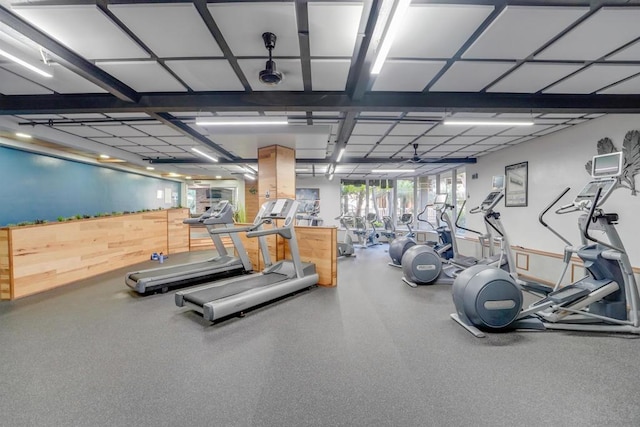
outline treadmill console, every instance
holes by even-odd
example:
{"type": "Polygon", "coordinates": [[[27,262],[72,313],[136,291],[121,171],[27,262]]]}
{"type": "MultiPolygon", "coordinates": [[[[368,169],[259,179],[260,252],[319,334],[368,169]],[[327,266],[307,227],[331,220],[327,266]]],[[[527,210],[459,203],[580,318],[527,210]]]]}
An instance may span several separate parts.
{"type": "Polygon", "coordinates": [[[225,209],[229,204],[230,203],[226,200],[220,200],[213,206],[212,206],[208,212],[210,217],[220,217],[225,209]]]}

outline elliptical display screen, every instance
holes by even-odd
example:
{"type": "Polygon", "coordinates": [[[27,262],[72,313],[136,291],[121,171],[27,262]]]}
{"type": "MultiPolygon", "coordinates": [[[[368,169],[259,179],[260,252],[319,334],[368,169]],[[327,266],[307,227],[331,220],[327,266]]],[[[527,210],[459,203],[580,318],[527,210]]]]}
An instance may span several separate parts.
{"type": "Polygon", "coordinates": [[[580,193],[575,197],[574,203],[579,203],[586,200],[590,200],[594,198],[599,188],[603,188],[602,189],[598,203],[598,206],[602,204],[608,197],[612,192],[617,182],[617,178],[608,178],[610,179],[605,179],[593,181],[588,182],[580,193]]]}

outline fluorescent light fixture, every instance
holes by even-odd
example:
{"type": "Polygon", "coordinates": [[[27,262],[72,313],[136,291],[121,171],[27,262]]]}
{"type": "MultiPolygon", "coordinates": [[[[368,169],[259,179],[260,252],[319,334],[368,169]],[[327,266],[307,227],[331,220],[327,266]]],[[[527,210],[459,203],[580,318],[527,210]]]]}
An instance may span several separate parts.
{"type": "Polygon", "coordinates": [[[253,126],[270,125],[288,125],[288,121],[286,117],[279,117],[270,116],[266,117],[214,117],[196,118],[196,125],[201,126],[248,126],[255,125],[253,126]]]}
{"type": "Polygon", "coordinates": [[[331,173],[328,178],[330,182],[331,181],[332,181],[334,177],[334,173],[331,173]]]}
{"type": "Polygon", "coordinates": [[[255,180],[256,179],[255,175],[250,175],[252,174],[245,173],[244,176],[249,179],[251,180],[255,180]]]}
{"type": "Polygon", "coordinates": [[[194,147],[193,146],[192,150],[201,156],[209,159],[215,162],[218,162],[218,159],[207,154],[194,147]]]}
{"type": "Polygon", "coordinates": [[[170,172],[169,175],[171,177],[179,177],[182,175],[172,172],[170,172]]]}
{"type": "Polygon", "coordinates": [[[458,119],[448,118],[443,121],[443,125],[457,125],[480,126],[530,126],[535,124],[533,120],[516,120],[494,119],[458,119]]]}
{"type": "Polygon", "coordinates": [[[32,71],[40,75],[48,78],[52,78],[54,76],[51,73],[41,69],[13,55],[1,49],[0,50],[0,56],[4,57],[32,71]]]}
{"type": "Polygon", "coordinates": [[[371,70],[371,74],[379,74],[389,52],[404,16],[409,7],[411,0],[397,0],[391,16],[389,25],[383,39],[379,45],[377,55],[371,70]]]}
{"type": "Polygon", "coordinates": [[[216,175],[215,177],[216,179],[220,179],[223,177],[219,175],[216,175]]]}
{"type": "Polygon", "coordinates": [[[336,160],[336,162],[340,162],[346,150],[346,148],[342,148],[340,151],[336,160]]]}
{"type": "Polygon", "coordinates": [[[30,139],[32,138],[32,136],[28,134],[18,132],[14,135],[21,138],[30,139]]]}
{"type": "Polygon", "coordinates": [[[153,170],[156,168],[149,166],[145,168],[147,169],[145,170],[153,170]]]}
{"type": "Polygon", "coordinates": [[[109,156],[104,154],[101,154],[98,156],[102,159],[108,159],[111,157],[109,156]]]}
{"type": "Polygon", "coordinates": [[[372,172],[379,173],[411,173],[415,172],[415,169],[373,169],[372,172]]]}
{"type": "Polygon", "coordinates": [[[190,176],[185,176],[185,179],[189,180],[193,178],[190,176]]]}

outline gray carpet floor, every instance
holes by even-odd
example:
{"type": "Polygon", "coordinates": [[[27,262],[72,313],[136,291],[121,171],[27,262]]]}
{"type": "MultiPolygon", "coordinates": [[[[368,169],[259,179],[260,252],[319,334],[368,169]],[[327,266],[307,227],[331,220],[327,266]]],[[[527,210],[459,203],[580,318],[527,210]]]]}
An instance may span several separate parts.
{"type": "MultiPolygon", "coordinates": [[[[173,293],[139,297],[124,286],[124,269],[14,302],[0,302],[0,425],[5,426],[373,426],[515,426],[640,425],[640,375],[637,337],[563,332],[522,332],[491,334],[485,339],[476,339],[448,317],[453,310],[449,286],[410,288],[401,281],[401,271],[387,266],[386,245],[357,251],[357,258],[339,260],[339,287],[313,289],[217,324],[206,323],[199,314],[175,306],[173,293]]],[[[204,253],[170,256],[168,264],[203,258],[204,253]]],[[[157,266],[150,261],[139,267],[157,266]]]]}

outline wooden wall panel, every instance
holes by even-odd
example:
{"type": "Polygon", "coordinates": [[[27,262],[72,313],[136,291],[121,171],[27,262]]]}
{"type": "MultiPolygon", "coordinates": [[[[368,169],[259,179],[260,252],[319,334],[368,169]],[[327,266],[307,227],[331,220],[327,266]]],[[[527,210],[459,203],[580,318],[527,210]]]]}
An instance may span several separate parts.
{"type": "Polygon", "coordinates": [[[190,216],[189,209],[184,208],[182,209],[173,209],[167,211],[167,225],[168,253],[171,254],[188,251],[190,250],[190,226],[182,221],[190,216]]]}
{"type": "Polygon", "coordinates": [[[295,169],[295,150],[291,148],[281,146],[277,146],[276,151],[276,198],[286,198],[295,199],[296,180],[295,169]]]}
{"type": "Polygon", "coordinates": [[[11,299],[11,285],[10,252],[10,233],[9,229],[0,229],[0,300],[6,300],[11,299]]]}
{"type": "Polygon", "coordinates": [[[13,299],[51,289],[78,280],[147,260],[152,252],[167,252],[167,211],[154,211],[138,214],[23,227],[11,229],[12,243],[13,299]]]}
{"type": "Polygon", "coordinates": [[[244,194],[245,204],[246,222],[252,222],[256,217],[260,207],[258,195],[258,183],[254,181],[245,180],[245,192],[244,194]]]}
{"type": "Polygon", "coordinates": [[[276,172],[277,166],[276,159],[277,155],[276,150],[276,145],[272,146],[264,147],[258,149],[258,203],[261,207],[267,200],[266,195],[268,191],[269,198],[275,197],[277,190],[277,181],[276,172]]]}

